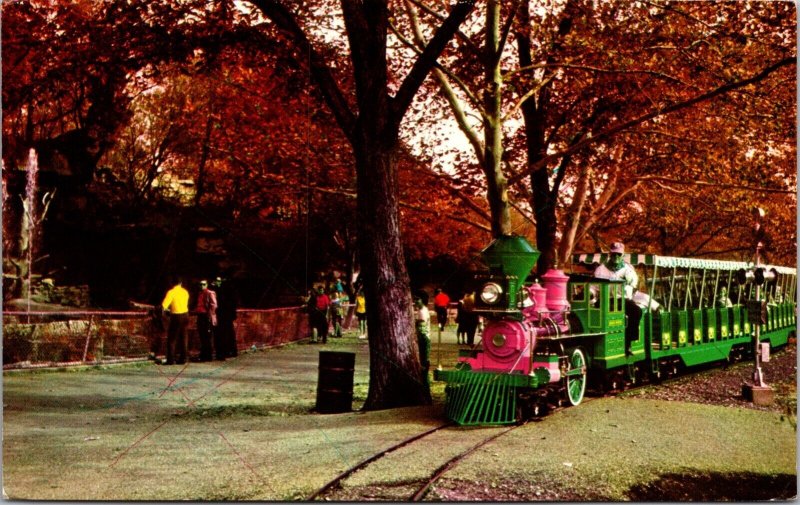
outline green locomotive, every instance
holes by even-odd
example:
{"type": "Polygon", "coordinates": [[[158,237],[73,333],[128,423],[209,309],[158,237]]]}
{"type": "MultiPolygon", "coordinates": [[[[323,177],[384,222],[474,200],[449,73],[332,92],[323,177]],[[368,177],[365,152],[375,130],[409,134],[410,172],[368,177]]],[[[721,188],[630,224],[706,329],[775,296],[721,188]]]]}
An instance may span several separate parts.
{"type": "Polygon", "coordinates": [[[596,390],[611,390],[647,379],[658,379],[698,365],[739,359],[753,352],[756,324],[760,325],[760,341],[774,348],[785,345],[796,328],[796,269],[769,265],[757,270],[749,263],[625,253],[624,258],[639,275],[635,293],[626,297],[625,282],[594,277],[594,267],[606,263],[610,254],[576,254],[573,258],[573,271],[569,276],[556,269],[541,275],[541,283],[526,281],[540,254],[523,237],[507,236],[494,240],[482,253],[486,269],[472,275],[471,308],[485,318],[481,342],[472,349],[460,351],[456,368],[434,371],[434,379],[446,382],[446,416],[461,425],[509,424],[540,413],[554,405],[581,403],[587,386],[596,390]],[[638,318],[631,315],[630,303],[636,304],[638,318]],[[627,328],[628,322],[638,320],[638,328],[627,328]],[[739,283],[753,277],[757,282],[739,283]]]}

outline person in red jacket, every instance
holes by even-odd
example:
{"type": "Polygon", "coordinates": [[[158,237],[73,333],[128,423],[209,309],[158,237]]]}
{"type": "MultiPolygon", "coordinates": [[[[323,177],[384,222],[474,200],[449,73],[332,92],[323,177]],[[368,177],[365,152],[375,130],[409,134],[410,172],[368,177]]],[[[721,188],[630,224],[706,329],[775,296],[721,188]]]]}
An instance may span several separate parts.
{"type": "Polygon", "coordinates": [[[329,324],[329,311],[331,304],[330,298],[326,295],[323,287],[319,287],[316,296],[313,298],[310,315],[310,321],[315,335],[312,338],[312,342],[317,342],[317,337],[321,337],[323,345],[327,343],[328,330],[329,324]]]}
{"type": "Polygon", "coordinates": [[[208,283],[205,279],[200,281],[200,291],[198,295],[195,311],[197,315],[197,330],[200,341],[200,352],[199,361],[203,362],[212,360],[212,341],[214,329],[217,323],[217,315],[216,317],[217,304],[216,293],[208,287],[208,283]]]}
{"type": "Polygon", "coordinates": [[[437,288],[435,292],[434,302],[434,306],[440,330],[444,331],[447,321],[447,312],[450,301],[449,296],[443,292],[441,288],[437,288]]]}

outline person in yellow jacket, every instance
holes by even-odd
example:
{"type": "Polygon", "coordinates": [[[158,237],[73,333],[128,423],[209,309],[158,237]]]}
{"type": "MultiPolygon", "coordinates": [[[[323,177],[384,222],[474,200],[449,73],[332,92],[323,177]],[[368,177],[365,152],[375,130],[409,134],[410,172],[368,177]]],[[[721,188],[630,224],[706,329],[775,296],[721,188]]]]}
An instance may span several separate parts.
{"type": "Polygon", "coordinates": [[[162,304],[163,310],[169,314],[169,322],[167,338],[166,365],[186,363],[187,358],[188,336],[187,330],[189,319],[189,292],[182,285],[182,279],[178,278],[172,288],[167,292],[162,304]]]}
{"type": "Polygon", "coordinates": [[[356,296],[355,311],[355,315],[357,316],[359,323],[359,339],[367,339],[367,324],[366,301],[363,291],[360,288],[356,296]]]}

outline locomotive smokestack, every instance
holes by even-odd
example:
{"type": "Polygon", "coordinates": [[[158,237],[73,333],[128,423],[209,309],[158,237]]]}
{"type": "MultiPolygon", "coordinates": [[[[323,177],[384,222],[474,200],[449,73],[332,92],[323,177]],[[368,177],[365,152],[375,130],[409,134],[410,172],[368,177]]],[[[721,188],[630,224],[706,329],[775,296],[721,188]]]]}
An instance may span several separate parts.
{"type": "Polygon", "coordinates": [[[484,261],[491,272],[504,275],[510,278],[509,294],[512,298],[509,303],[512,307],[516,305],[516,295],[539,258],[540,254],[524,237],[511,235],[497,238],[482,251],[484,261]]]}
{"type": "Polygon", "coordinates": [[[506,275],[515,276],[524,281],[536,263],[541,253],[532,246],[524,237],[511,235],[497,238],[482,251],[483,258],[490,270],[500,272],[506,275]]]}

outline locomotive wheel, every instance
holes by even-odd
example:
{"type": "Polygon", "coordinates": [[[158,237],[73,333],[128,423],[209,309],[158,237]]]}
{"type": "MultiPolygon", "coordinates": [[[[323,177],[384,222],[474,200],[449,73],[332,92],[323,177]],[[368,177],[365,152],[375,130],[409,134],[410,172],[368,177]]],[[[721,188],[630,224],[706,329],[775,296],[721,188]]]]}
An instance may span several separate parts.
{"type": "Polygon", "coordinates": [[[580,404],[584,396],[586,384],[586,360],[583,352],[578,347],[571,351],[568,362],[568,367],[565,378],[566,382],[566,396],[570,404],[574,406],[580,404]]]}

